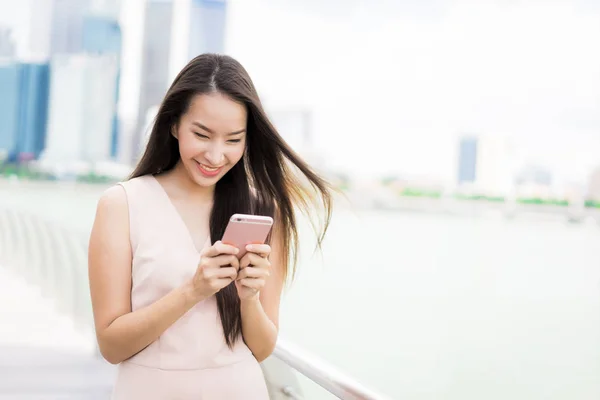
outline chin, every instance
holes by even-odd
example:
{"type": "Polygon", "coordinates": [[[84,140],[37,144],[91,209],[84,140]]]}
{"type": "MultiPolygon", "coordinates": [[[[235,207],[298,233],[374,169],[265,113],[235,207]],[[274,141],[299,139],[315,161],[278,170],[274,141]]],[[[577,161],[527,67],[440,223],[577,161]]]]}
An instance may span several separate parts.
{"type": "Polygon", "coordinates": [[[220,178],[214,179],[209,179],[202,177],[195,176],[194,175],[193,180],[198,186],[208,188],[216,185],[220,178]]]}
{"type": "Polygon", "coordinates": [[[201,174],[197,172],[195,172],[192,177],[193,181],[200,186],[204,187],[208,187],[216,185],[216,183],[220,180],[222,176],[220,175],[213,177],[206,177],[201,174]]]}

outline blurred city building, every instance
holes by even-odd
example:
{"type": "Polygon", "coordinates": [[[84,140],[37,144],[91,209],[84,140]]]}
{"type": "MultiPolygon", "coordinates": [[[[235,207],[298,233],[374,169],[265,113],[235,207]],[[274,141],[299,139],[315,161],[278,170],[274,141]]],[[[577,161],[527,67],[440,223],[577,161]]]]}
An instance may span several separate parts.
{"type": "Polygon", "coordinates": [[[48,103],[49,77],[50,73],[48,63],[29,63],[7,62],[0,65],[0,111],[0,150],[8,160],[12,162],[30,160],[38,157],[45,145],[45,139],[48,103]]]}
{"type": "Polygon", "coordinates": [[[46,148],[42,156],[41,165],[46,169],[60,165],[62,169],[80,162],[96,163],[110,159],[112,145],[111,141],[115,108],[116,77],[118,72],[118,59],[113,55],[90,55],[79,54],[73,55],[56,56],[53,60],[51,66],[52,73],[50,89],[50,101],[46,148]]]}
{"type": "MultiPolygon", "coordinates": [[[[29,161],[38,158],[42,153],[46,165],[51,160],[58,162],[77,160],[96,161],[109,160],[116,155],[118,138],[118,116],[116,111],[119,95],[118,89],[120,69],[121,31],[117,18],[121,1],[116,0],[40,0],[35,3],[26,37],[27,48],[20,57],[5,58],[0,67],[0,135],[0,158],[13,162],[29,161]]],[[[0,51],[3,56],[14,56],[15,50],[6,29],[0,29],[0,51]]]]}
{"type": "Polygon", "coordinates": [[[591,174],[589,180],[587,194],[587,199],[596,201],[600,203],[600,165],[591,174]]]}
{"type": "Polygon", "coordinates": [[[50,28],[50,54],[72,54],[81,52],[83,49],[84,27],[85,15],[90,11],[91,0],[53,0],[49,15],[51,19],[50,28]]]}
{"type": "Polygon", "coordinates": [[[12,36],[11,30],[5,27],[0,26],[0,58],[11,58],[15,56],[16,52],[15,45],[12,36]]]}
{"type": "MultiPolygon", "coordinates": [[[[120,94],[119,89],[121,71],[120,66],[122,43],[122,35],[120,25],[113,15],[114,10],[110,9],[104,12],[100,8],[99,10],[86,16],[84,21],[83,40],[83,51],[89,54],[112,55],[116,57],[119,68],[116,77],[114,98],[115,104],[118,104],[120,94]]],[[[113,119],[111,134],[111,146],[110,155],[111,159],[117,158],[118,153],[119,133],[120,131],[118,110],[115,108],[113,119]]]]}
{"type": "Polygon", "coordinates": [[[82,52],[88,53],[107,54],[115,54],[119,55],[121,51],[121,30],[118,21],[112,17],[100,14],[89,14],[84,18],[83,39],[82,52]]]}
{"type": "Polygon", "coordinates": [[[459,142],[458,171],[458,185],[460,190],[470,192],[494,196],[503,196],[510,192],[513,186],[513,153],[510,142],[504,137],[499,135],[473,135],[462,137],[459,142]]]}
{"type": "Polygon", "coordinates": [[[469,184],[474,184],[476,179],[477,161],[478,138],[469,136],[461,138],[459,144],[458,173],[458,185],[469,184]]]}
{"type": "Polygon", "coordinates": [[[551,171],[543,167],[534,165],[528,165],[523,168],[516,174],[515,181],[517,195],[522,197],[533,198],[546,199],[554,196],[553,187],[553,179],[551,171]]]}
{"type": "MultiPolygon", "coordinates": [[[[40,59],[46,59],[50,57],[51,51],[51,43],[53,38],[51,34],[54,30],[58,33],[58,28],[53,28],[53,19],[67,21],[60,16],[60,11],[64,9],[64,5],[58,4],[53,0],[35,0],[35,11],[30,13],[28,29],[26,40],[27,46],[20,51],[19,53],[28,57],[32,57],[40,59]],[[58,10],[54,10],[54,5],[58,5],[58,10]]],[[[54,47],[59,47],[56,43],[54,47]]]]}
{"type": "MultiPolygon", "coordinates": [[[[0,123],[0,152],[10,159],[37,158],[47,143],[48,147],[44,152],[44,165],[51,161],[80,160],[97,160],[102,157],[130,164],[138,158],[143,147],[156,110],[177,72],[193,57],[206,52],[224,52],[227,3],[223,0],[147,0],[135,2],[124,2],[120,0],[38,0],[33,8],[26,35],[25,59],[41,60],[36,64],[16,60],[2,65],[0,79],[7,84],[1,99],[3,119],[0,123]],[[76,130],[82,128],[82,114],[100,122],[93,129],[89,145],[76,130]],[[112,110],[111,128],[108,134],[109,152],[106,151],[105,123],[108,110],[112,110]],[[30,118],[25,129],[22,116],[31,114],[35,108],[30,103],[37,106],[36,118],[30,118]],[[136,61],[122,59],[123,51],[141,55],[136,61]],[[106,91],[113,90],[113,104],[109,106],[106,91]],[[85,79],[95,80],[102,83],[102,89],[85,79]],[[97,98],[81,97],[97,92],[101,91],[97,98]],[[15,134],[23,129],[31,131],[21,136],[15,134]],[[28,83],[45,80],[45,84],[33,84],[28,83]],[[25,65],[46,66],[36,69],[25,65]],[[67,85],[63,91],[56,89],[62,85],[67,85]],[[99,115],[91,113],[95,106],[99,115]],[[68,122],[73,122],[70,127],[64,126],[68,122]],[[81,105],[84,98],[88,105],[81,105]]],[[[16,52],[8,29],[0,29],[0,57],[13,57],[16,52]]]]}
{"type": "Polygon", "coordinates": [[[173,21],[171,35],[170,63],[169,80],[172,81],[181,69],[192,59],[198,55],[208,52],[223,53],[225,48],[225,36],[227,13],[227,2],[223,0],[180,0],[173,3],[173,21]]]}
{"type": "Polygon", "coordinates": [[[190,12],[188,16],[189,24],[189,32],[185,35],[189,40],[188,58],[191,59],[200,54],[208,52],[223,52],[225,45],[226,11],[226,0],[192,0],[190,12]]]}
{"type": "Polygon", "coordinates": [[[7,62],[0,65],[0,85],[3,89],[0,93],[0,150],[2,159],[13,158],[17,151],[17,139],[19,124],[19,104],[18,100],[19,86],[19,64],[7,62]]]}
{"type": "Polygon", "coordinates": [[[147,0],[144,11],[143,36],[141,43],[142,48],[140,68],[139,72],[140,80],[136,126],[132,139],[133,148],[126,161],[130,162],[136,159],[141,150],[139,144],[144,133],[143,131],[146,125],[146,114],[149,109],[161,102],[170,84],[169,77],[169,66],[171,43],[171,35],[173,24],[173,13],[174,5],[173,1],[157,0],[147,0]]]}
{"type": "Polygon", "coordinates": [[[128,163],[136,160],[144,149],[140,146],[144,143],[150,126],[148,120],[153,108],[159,105],[176,75],[193,57],[208,52],[224,53],[225,49],[226,0],[182,0],[178,1],[160,0],[146,0],[144,15],[141,61],[139,74],[140,78],[136,126],[132,136],[133,148],[128,163]]]}

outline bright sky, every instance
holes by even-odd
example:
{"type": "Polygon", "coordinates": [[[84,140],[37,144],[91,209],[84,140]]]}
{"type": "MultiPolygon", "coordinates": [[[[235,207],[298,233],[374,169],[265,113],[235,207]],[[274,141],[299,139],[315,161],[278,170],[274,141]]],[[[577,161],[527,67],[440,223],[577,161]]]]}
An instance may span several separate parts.
{"type": "MultiPolygon", "coordinates": [[[[315,145],[326,153],[332,164],[361,175],[386,172],[433,175],[454,181],[456,138],[462,131],[512,137],[524,161],[548,165],[559,178],[584,180],[592,167],[600,164],[600,51],[600,4],[592,0],[515,0],[495,1],[439,0],[398,2],[391,0],[229,0],[228,51],[246,66],[269,106],[306,105],[314,110],[315,145]]],[[[0,0],[0,22],[27,21],[26,1],[0,0]]]]}
{"type": "Polygon", "coordinates": [[[338,165],[367,173],[388,171],[437,175],[453,180],[455,172],[456,135],[462,131],[512,136],[527,160],[547,165],[566,178],[584,178],[592,166],[600,164],[600,51],[600,8],[590,3],[571,1],[431,1],[414,8],[394,6],[392,2],[354,1],[355,11],[337,19],[284,8],[272,9],[274,0],[239,2],[231,21],[230,51],[246,64],[265,94],[284,102],[299,101],[316,105],[319,115],[315,132],[318,143],[338,165]],[[440,11],[431,12],[426,5],[437,4],[440,11]]]}

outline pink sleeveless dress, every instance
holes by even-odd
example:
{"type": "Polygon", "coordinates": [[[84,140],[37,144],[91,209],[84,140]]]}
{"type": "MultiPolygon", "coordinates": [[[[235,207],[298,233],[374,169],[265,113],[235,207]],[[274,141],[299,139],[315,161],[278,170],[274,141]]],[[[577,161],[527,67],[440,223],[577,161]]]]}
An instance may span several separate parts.
{"type": "MultiPolygon", "coordinates": [[[[215,296],[211,296],[195,306],[145,349],[119,365],[112,400],[168,400],[269,399],[267,387],[259,364],[243,341],[239,339],[232,350],[225,344],[215,296]]],[[[149,175],[119,183],[126,191],[129,207],[130,237],[133,255],[131,301],[133,311],[151,304],[182,284],[194,274],[200,257],[187,228],[162,186],[153,176],[149,175]]],[[[205,246],[210,245],[210,238],[206,239],[205,246]]]]}

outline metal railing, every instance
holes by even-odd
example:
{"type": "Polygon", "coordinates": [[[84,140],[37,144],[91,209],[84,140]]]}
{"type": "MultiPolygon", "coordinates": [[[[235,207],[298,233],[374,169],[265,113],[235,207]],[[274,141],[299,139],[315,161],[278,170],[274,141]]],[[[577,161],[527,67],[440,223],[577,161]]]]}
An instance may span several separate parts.
{"type": "Polygon", "coordinates": [[[273,355],[288,365],[339,398],[342,399],[353,399],[383,400],[388,398],[364,386],[324,361],[312,355],[290,343],[280,339],[274,351],[273,355]]]}
{"type": "MultiPolygon", "coordinates": [[[[78,328],[88,332],[94,329],[93,318],[87,272],[87,241],[82,233],[70,231],[56,223],[49,222],[30,213],[8,209],[0,209],[0,265],[10,268],[22,275],[31,283],[41,288],[44,296],[55,301],[59,312],[69,316],[75,323],[78,328]]],[[[341,372],[336,368],[296,347],[292,344],[280,339],[272,355],[262,365],[272,399],[303,399],[302,391],[296,377],[289,369],[294,369],[329,392],[341,399],[387,400],[388,398],[367,388],[341,372]]]]}

